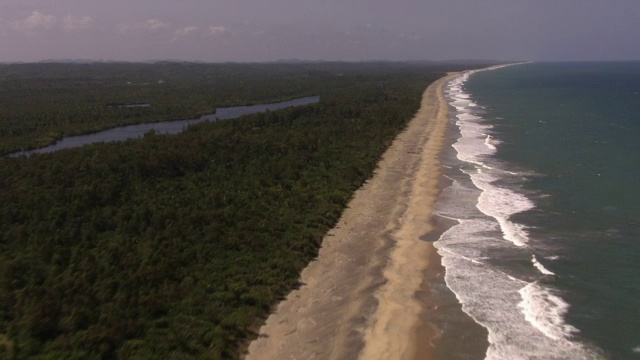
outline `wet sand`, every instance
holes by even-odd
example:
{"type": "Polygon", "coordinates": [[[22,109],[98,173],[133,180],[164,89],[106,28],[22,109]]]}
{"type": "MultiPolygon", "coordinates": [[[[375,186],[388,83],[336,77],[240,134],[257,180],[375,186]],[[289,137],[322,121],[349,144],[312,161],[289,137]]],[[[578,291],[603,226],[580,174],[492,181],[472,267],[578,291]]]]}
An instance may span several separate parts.
{"type": "Polygon", "coordinates": [[[439,194],[440,167],[438,156],[445,142],[448,106],[442,90],[446,81],[456,74],[452,74],[431,84],[424,92],[421,107],[416,115],[384,154],[373,177],[357,191],[335,228],[328,233],[316,259],[301,273],[301,288],[292,291],[277,307],[260,329],[258,338],[250,344],[246,359],[429,359],[433,350],[432,341],[437,338],[437,328],[420,320],[429,307],[428,289],[425,285],[432,272],[429,267],[436,253],[431,243],[420,239],[436,229],[432,224],[432,211],[439,194]]]}

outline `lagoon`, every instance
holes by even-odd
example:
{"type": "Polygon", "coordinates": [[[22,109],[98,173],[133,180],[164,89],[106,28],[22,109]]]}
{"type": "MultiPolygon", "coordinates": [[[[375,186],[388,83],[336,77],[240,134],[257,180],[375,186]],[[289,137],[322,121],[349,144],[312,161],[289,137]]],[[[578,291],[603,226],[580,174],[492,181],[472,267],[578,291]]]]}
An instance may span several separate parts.
{"type": "Polygon", "coordinates": [[[182,132],[190,125],[199,123],[205,121],[214,121],[226,119],[233,119],[246,115],[269,111],[273,111],[290,107],[317,103],[321,100],[319,96],[309,96],[282,102],[251,105],[247,106],[238,106],[217,108],[215,113],[204,115],[196,119],[188,119],[122,126],[89,134],[66,137],[49,146],[36,149],[17,152],[9,155],[14,157],[23,156],[28,156],[38,153],[49,153],[64,149],[78,147],[94,143],[103,142],[123,141],[129,139],[142,138],[146,132],[154,131],[158,134],[176,134],[182,132]]]}

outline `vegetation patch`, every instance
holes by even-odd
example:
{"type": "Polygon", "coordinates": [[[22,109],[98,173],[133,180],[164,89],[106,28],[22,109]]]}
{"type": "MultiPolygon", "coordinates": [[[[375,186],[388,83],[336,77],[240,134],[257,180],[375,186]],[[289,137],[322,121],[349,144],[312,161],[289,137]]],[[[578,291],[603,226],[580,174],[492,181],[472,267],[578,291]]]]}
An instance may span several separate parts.
{"type": "MultiPolygon", "coordinates": [[[[241,119],[198,124],[177,135],[146,134],[145,138],[116,143],[98,144],[29,157],[0,159],[0,358],[21,359],[227,359],[239,358],[239,344],[253,335],[249,329],[297,283],[300,271],[316,255],[323,236],[336,222],[354,191],[372,175],[379,157],[418,109],[425,87],[443,74],[440,67],[417,65],[369,64],[359,68],[353,64],[306,64],[307,68],[272,70],[293,72],[287,82],[265,91],[271,101],[291,87],[302,91],[291,95],[322,94],[321,103],[245,117],[241,119]]],[[[52,127],[46,131],[66,133],[66,125],[48,118],[52,127]]],[[[68,79],[47,75],[53,89],[68,79]]],[[[248,64],[240,79],[251,78],[254,68],[248,64]]],[[[38,139],[38,131],[26,132],[25,140],[38,139]]],[[[135,102],[116,93],[122,104],[135,102]]]]}

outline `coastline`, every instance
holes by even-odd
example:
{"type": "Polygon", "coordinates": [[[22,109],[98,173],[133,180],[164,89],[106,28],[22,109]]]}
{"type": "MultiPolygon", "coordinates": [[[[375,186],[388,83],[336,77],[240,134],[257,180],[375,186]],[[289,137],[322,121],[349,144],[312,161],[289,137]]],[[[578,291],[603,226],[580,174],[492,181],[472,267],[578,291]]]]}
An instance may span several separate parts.
{"type": "MultiPolygon", "coordinates": [[[[526,223],[521,222],[522,217],[514,216],[534,208],[535,204],[522,185],[527,173],[494,156],[502,140],[517,143],[516,137],[498,136],[507,133],[504,128],[493,130],[495,115],[507,117],[505,128],[516,121],[497,111],[491,112],[500,102],[484,102],[480,96],[483,88],[479,86],[477,95],[473,87],[465,85],[470,74],[510,66],[506,65],[471,71],[451,83],[446,92],[453,108],[451,118],[459,129],[460,136],[449,150],[442,152],[443,175],[452,183],[442,191],[436,210],[436,223],[450,219],[455,221],[435,243],[445,269],[444,282],[467,317],[449,312],[434,322],[438,325],[446,324],[447,328],[436,349],[436,357],[449,358],[454,354],[468,358],[502,359],[521,358],[565,359],[572,358],[599,358],[598,351],[579,339],[578,330],[564,320],[571,303],[564,299],[561,288],[556,287],[554,274],[536,261],[536,256],[544,258],[536,244],[529,245],[530,238],[526,223]],[[466,320],[473,321],[486,335],[477,332],[465,334],[470,328],[466,320]],[[486,354],[479,353],[483,342],[486,354]]],[[[510,77],[506,72],[485,79],[484,88],[500,83],[501,76],[510,77]]],[[[512,88],[505,86],[502,93],[496,92],[494,99],[507,98],[512,88]]],[[[532,117],[531,123],[538,124],[539,115],[532,117]]],[[[536,93],[538,88],[532,85],[531,92],[536,93]]],[[[438,297],[437,290],[433,296],[438,297]]]]}
{"type": "Polygon", "coordinates": [[[432,220],[432,214],[440,192],[440,168],[439,155],[445,143],[448,123],[448,103],[444,95],[444,85],[459,73],[452,73],[429,85],[423,94],[421,106],[412,120],[384,154],[373,177],[357,191],[336,226],[325,237],[317,259],[311,262],[301,275],[301,287],[291,292],[277,307],[260,329],[258,338],[250,343],[245,359],[317,358],[328,359],[360,358],[365,359],[427,359],[432,357],[434,340],[438,337],[438,330],[431,324],[421,322],[429,308],[427,280],[440,271],[434,246],[421,238],[435,229],[432,220]]]}

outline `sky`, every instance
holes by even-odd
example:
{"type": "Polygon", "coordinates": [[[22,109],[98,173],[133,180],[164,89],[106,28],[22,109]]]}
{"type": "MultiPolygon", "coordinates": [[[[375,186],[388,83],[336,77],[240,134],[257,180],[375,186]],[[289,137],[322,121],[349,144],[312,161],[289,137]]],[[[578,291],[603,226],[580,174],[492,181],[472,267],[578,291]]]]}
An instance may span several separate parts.
{"type": "Polygon", "coordinates": [[[216,62],[258,62],[284,59],[365,61],[370,60],[499,60],[503,61],[640,60],[640,0],[185,0],[0,0],[0,62],[26,62],[69,59],[130,61],[173,60],[216,62]]]}

